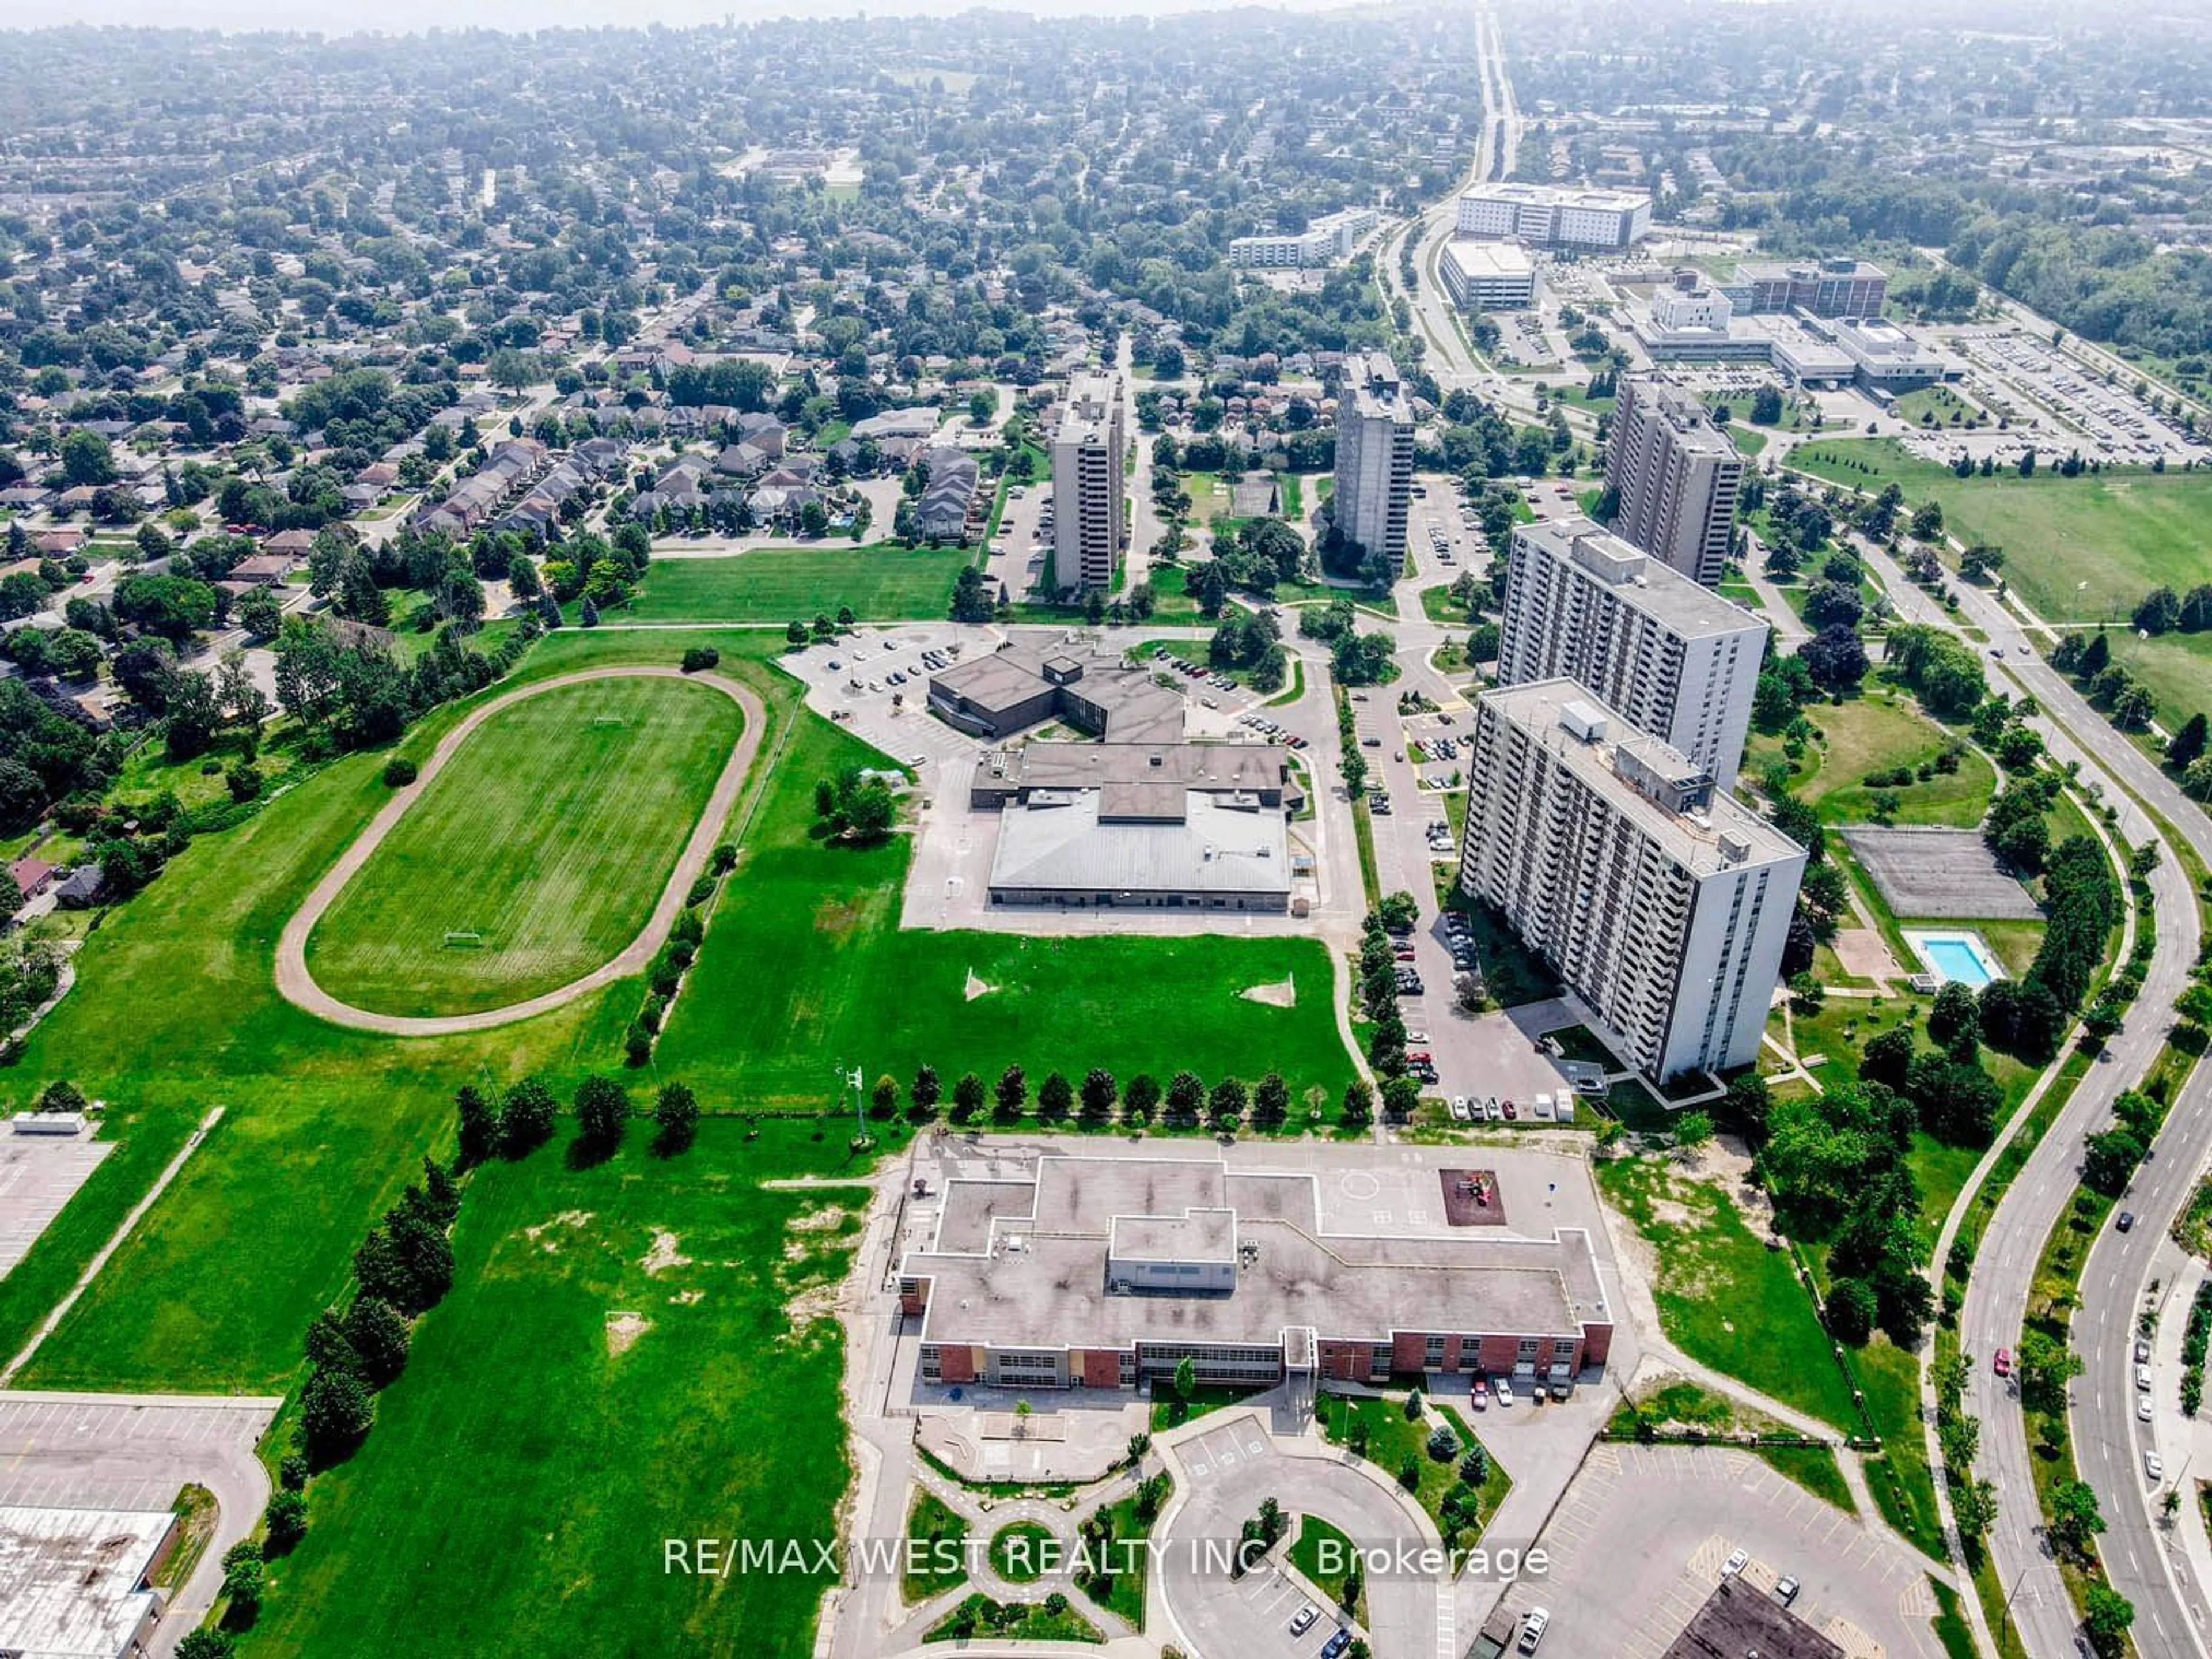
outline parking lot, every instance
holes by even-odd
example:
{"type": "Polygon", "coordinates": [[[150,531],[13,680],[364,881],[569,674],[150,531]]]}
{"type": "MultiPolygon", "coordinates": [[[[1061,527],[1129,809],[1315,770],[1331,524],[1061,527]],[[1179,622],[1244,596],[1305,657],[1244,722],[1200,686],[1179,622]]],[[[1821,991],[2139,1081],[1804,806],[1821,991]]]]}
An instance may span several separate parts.
{"type": "Polygon", "coordinates": [[[70,1135],[0,1133],[0,1274],[4,1274],[23,1259],[36,1239],[113,1148],[114,1143],[94,1140],[89,1129],[70,1135]]]}
{"type": "Polygon", "coordinates": [[[186,1483],[204,1486],[215,1495],[218,1513],[215,1533],[199,1568],[177,1596],[151,1647],[161,1656],[204,1614],[222,1576],[220,1559],[226,1547],[252,1531],[270,1494],[270,1477],[253,1450],[283,1401],[276,1398],[88,1395],[13,1391],[0,1395],[0,1505],[167,1510],[186,1483]]]}
{"type": "Polygon", "coordinates": [[[1543,1652],[1646,1659],[1662,1655],[1716,1586],[1732,1553],[1745,1550],[1744,1583],[1766,1594],[1785,1576],[1800,1582],[1792,1610],[1855,1656],[1880,1650],[1890,1659],[1939,1659],[1943,1650],[1929,1624],[1937,1609],[1923,1564],[1904,1547],[1807,1492],[1746,1452],[1727,1448],[1647,1447],[1603,1443],[1595,1446],[1539,1540],[1550,1559],[1547,1580],[1525,1580],[1509,1589],[1502,1604],[1518,1617],[1541,1605],[1552,1614],[1543,1652]]]}

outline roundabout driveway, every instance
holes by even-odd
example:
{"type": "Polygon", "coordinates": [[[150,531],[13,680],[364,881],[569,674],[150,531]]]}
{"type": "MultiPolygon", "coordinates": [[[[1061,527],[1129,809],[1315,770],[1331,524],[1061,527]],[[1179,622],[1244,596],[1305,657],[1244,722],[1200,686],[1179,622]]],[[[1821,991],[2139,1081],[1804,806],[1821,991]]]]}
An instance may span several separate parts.
{"type": "Polygon", "coordinates": [[[339,1025],[395,1036],[429,1037],[488,1029],[542,1014],[645,969],[667,937],[692,884],[702,874],[723,827],[738,799],[767,726],[765,709],[751,690],[715,673],[685,674],[675,668],[641,665],[599,668],[558,676],[517,689],[477,707],[440,741],[413,783],[400,788],[339,856],[285,926],[277,945],[275,981],[281,994],[295,1006],[339,1025]],[[744,714],[744,727],[654,908],[639,934],[616,957],[564,986],[504,1007],[447,1016],[410,1017],[376,1013],[341,1001],[318,986],[306,963],[306,945],[316,923],[470,736],[489,718],[531,697],[587,682],[628,678],[680,679],[711,687],[737,702],[744,714]]]}
{"type": "MultiPolygon", "coordinates": [[[[1298,1513],[1311,1513],[1334,1523],[1364,1550],[1419,1551],[1437,1543],[1433,1530],[1415,1521],[1391,1487],[1333,1456],[1287,1454],[1274,1443],[1260,1417],[1247,1411],[1206,1427],[1173,1446],[1179,1499],[1164,1523],[1158,1567],[1162,1595],[1187,1652],[1250,1659],[1312,1659],[1337,1627],[1330,1607],[1304,1636],[1291,1638],[1288,1622],[1309,1597],[1304,1589],[1272,1563],[1233,1580],[1215,1555],[1233,1546],[1243,1524],[1272,1495],[1293,1518],[1290,1539],[1295,1540],[1298,1513]]],[[[1445,1651],[1451,1634],[1439,1626],[1438,1580],[1432,1575],[1369,1569],[1366,1590],[1370,1638],[1376,1654],[1418,1659],[1445,1651]]]]}

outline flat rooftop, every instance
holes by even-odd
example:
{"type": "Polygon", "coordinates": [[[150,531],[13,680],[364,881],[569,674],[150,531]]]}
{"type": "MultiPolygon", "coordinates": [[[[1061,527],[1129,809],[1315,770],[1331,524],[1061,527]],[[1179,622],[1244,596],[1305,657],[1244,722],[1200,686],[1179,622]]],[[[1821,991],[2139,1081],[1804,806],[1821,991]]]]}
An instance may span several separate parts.
{"type": "Polygon", "coordinates": [[[1470,278],[1522,279],[1533,276],[1534,263],[1525,249],[1515,242],[1467,238],[1455,238],[1446,242],[1443,257],[1470,278]]]}
{"type": "Polygon", "coordinates": [[[1694,639],[1765,630],[1766,624],[1753,613],[1646,554],[1584,516],[1516,525],[1512,536],[1582,571],[1614,592],[1623,603],[1655,617],[1675,635],[1694,639]]]}
{"type": "Polygon", "coordinates": [[[176,1521],[170,1512],[0,1506],[0,1652],[25,1655],[26,1659],[117,1659],[129,1646],[154,1608],[154,1595],[143,1583],[176,1521]]]}
{"type": "Polygon", "coordinates": [[[1680,448],[1686,452],[1720,454],[1741,462],[1741,454],[1731,438],[1718,427],[1701,401],[1689,390],[1669,380],[1654,379],[1634,381],[1633,403],[1639,411],[1648,407],[1665,419],[1675,433],[1680,448]]]}
{"type": "Polygon", "coordinates": [[[1576,1336],[1586,1322],[1610,1322],[1590,1239],[1578,1228],[1534,1238],[1486,1228],[1442,1238],[1323,1232],[1314,1174],[1231,1170],[1221,1158],[1124,1158],[1046,1154],[1030,1181],[956,1179],[947,1184],[933,1247],[908,1253],[901,1274],[933,1279],[922,1340],[998,1346],[1131,1348],[1144,1340],[1274,1346],[1288,1327],[1316,1326],[1322,1337],[1377,1338],[1398,1329],[1576,1336]],[[1232,1291],[1185,1295],[1114,1292],[1107,1281],[1109,1250],[1141,1242],[1148,1251],[1188,1246],[1201,1255],[1214,1248],[1213,1229],[1228,1226],[1238,1266],[1232,1291]]]}
{"type": "Polygon", "coordinates": [[[1060,788],[1102,787],[1111,784],[1164,782],[1204,791],[1258,791],[1284,787],[1287,751],[1277,744],[1036,741],[1004,751],[994,768],[1007,783],[1024,787],[1060,788]]]}
{"type": "Polygon", "coordinates": [[[1633,781],[1631,769],[1643,768],[1661,777],[1684,777],[1699,769],[1662,738],[1641,731],[1575,680],[1560,678],[1486,691],[1479,704],[1530,734],[1568,770],[1641,828],[1681,863],[1698,873],[1709,873],[1725,866],[1741,868],[1805,856],[1804,849],[1735,797],[1716,788],[1703,809],[1694,812],[1670,810],[1633,781]],[[1575,735],[1563,719],[1571,705],[1603,718],[1603,734],[1593,742],[1575,735]],[[1736,837],[1748,850],[1741,859],[1723,857],[1723,838],[1736,837]]]}
{"type": "Polygon", "coordinates": [[[1002,815],[990,876],[993,889],[1037,889],[1102,893],[1288,894],[1291,884],[1287,830],[1282,809],[1262,805],[1255,796],[1221,795],[1173,785],[1122,783],[1106,788],[1031,791],[1025,804],[1008,805],[1002,815]],[[1155,799],[1171,792],[1179,800],[1155,799]]]}
{"type": "Polygon", "coordinates": [[[1508,181],[1479,184],[1461,193],[1463,198],[1600,210],[1626,210],[1649,204],[1652,199],[1650,191],[1603,187],[1555,185],[1508,181]]]}
{"type": "Polygon", "coordinates": [[[1662,1659],[1743,1659],[1755,1653],[1762,1659],[1844,1659],[1845,1650],[1790,1611],[1771,1595],[1738,1578],[1723,1580],[1662,1656],[1662,1659]]]}

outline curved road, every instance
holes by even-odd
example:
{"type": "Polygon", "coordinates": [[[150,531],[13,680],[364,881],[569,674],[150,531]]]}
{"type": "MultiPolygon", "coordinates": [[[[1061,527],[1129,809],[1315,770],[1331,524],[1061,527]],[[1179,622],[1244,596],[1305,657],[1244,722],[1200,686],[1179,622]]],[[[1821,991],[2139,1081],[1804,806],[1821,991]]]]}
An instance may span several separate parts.
{"type": "MultiPolygon", "coordinates": [[[[2074,1197],[2086,1133],[2108,1127],[2112,1100],[2142,1081],[2163,1044],[2175,999],[2186,987],[2201,937],[2195,893],[2162,837],[2134,799],[2108,787],[2121,834],[2134,844],[2160,843],[2163,855],[2149,879],[2155,903],[2154,954],[2143,988],[2124,1024],[2011,1183],[1982,1241],[1960,1320],[1961,1347],[1975,1359],[1966,1404],[1984,1424],[1981,1468],[1996,1485],[2000,1510],[1990,1542],[2013,1623],[2028,1652],[2040,1659],[2075,1653],[2078,1621],[2043,1536],[2025,1428],[2012,1388],[1989,1368],[1996,1347],[2016,1347],[2042,1244],[2074,1197]]],[[[2070,1420],[2079,1474],[2096,1488],[2110,1527],[2099,1547],[2110,1581],[2136,1606],[2136,1640],[2161,1655],[2205,1654],[2204,1593],[2151,1511],[2154,1497],[2140,1458],[2152,1435],[2136,1423],[2131,1371],[2135,1321],[2167,1231],[2212,1151],[2212,1067],[2199,1066],[2177,1098],[2150,1157],[2121,1203],[2139,1218],[2130,1234],[2106,1228],[2087,1257],[2071,1338],[2086,1366],[2072,1393],[2070,1420]]],[[[2035,651],[2020,617],[1984,588],[1955,581],[1962,621],[1982,628],[2003,658],[1988,659],[1993,681],[2008,680],[2036,698],[2054,759],[2082,761],[2084,776],[2111,778],[2154,809],[2208,865],[2212,865],[2212,823],[2158,766],[2118,733],[2035,651]]],[[[1905,619],[1956,626],[1880,549],[1860,540],[1860,550],[1905,619]]]]}
{"type": "Polygon", "coordinates": [[[340,1025],[393,1036],[429,1037],[484,1030],[534,1017],[643,969],[668,936],[690,886],[704,871],[716,840],[738,798],[768,724],[764,708],[752,690],[713,672],[685,674],[676,668],[641,665],[586,670],[527,685],[475,708],[439,743],[413,784],[399,788],[319,882],[282,931],[276,956],[276,981],[280,993],[295,1006],[340,1025]],[[609,962],[562,987],[504,1007],[448,1016],[402,1017],[362,1010],[331,996],[316,983],[306,963],[306,945],[315,923],[468,738],[489,717],[542,693],[592,681],[627,678],[678,679],[708,685],[734,700],[744,714],[744,728],[649,919],[633,941],[609,962]]]}

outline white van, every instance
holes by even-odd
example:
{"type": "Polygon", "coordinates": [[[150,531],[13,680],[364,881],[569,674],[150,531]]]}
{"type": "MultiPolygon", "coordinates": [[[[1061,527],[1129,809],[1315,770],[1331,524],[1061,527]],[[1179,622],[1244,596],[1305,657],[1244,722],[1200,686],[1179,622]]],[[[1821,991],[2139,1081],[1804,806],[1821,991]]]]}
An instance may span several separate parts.
{"type": "Polygon", "coordinates": [[[1534,1116],[1540,1121],[1553,1121],[1554,1117],[1554,1099],[1549,1093],[1537,1093],[1533,1103],[1534,1116]]]}

